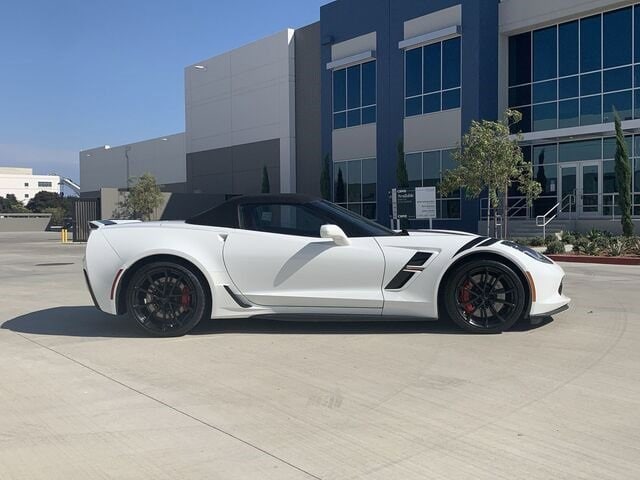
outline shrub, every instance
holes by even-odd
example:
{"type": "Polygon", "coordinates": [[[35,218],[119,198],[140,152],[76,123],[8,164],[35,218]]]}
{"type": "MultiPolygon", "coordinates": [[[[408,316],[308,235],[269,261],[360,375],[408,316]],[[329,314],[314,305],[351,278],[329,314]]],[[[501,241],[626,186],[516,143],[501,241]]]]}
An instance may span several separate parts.
{"type": "Polygon", "coordinates": [[[593,256],[599,255],[606,246],[607,242],[601,238],[598,238],[592,241],[588,241],[585,250],[585,254],[593,256]]]}
{"type": "Polygon", "coordinates": [[[564,233],[562,237],[562,242],[566,244],[570,244],[573,245],[576,241],[577,239],[573,234],[569,233],[564,233]]]}
{"type": "Polygon", "coordinates": [[[545,244],[545,239],[541,237],[533,237],[535,238],[531,238],[528,243],[530,246],[539,247],[544,246],[545,244]]]}
{"type": "Polygon", "coordinates": [[[619,256],[623,254],[625,250],[625,244],[624,240],[618,237],[608,239],[605,250],[608,255],[613,256],[619,256]]]}
{"type": "Polygon", "coordinates": [[[588,246],[590,242],[586,238],[582,237],[581,237],[576,239],[576,240],[573,244],[573,252],[579,254],[586,254],[587,252],[588,246]]]}
{"type": "Polygon", "coordinates": [[[545,244],[547,245],[550,243],[558,241],[558,237],[554,234],[548,234],[544,239],[545,244]]]}
{"type": "Polygon", "coordinates": [[[611,232],[595,229],[591,229],[586,235],[587,239],[591,241],[595,241],[604,238],[610,238],[613,236],[611,232]]]}
{"type": "Polygon", "coordinates": [[[632,237],[630,237],[626,239],[625,244],[625,253],[635,255],[640,255],[640,237],[636,236],[632,237]]]}
{"type": "Polygon", "coordinates": [[[545,254],[564,254],[565,252],[565,247],[564,243],[558,240],[554,240],[556,241],[548,242],[545,254]]]}

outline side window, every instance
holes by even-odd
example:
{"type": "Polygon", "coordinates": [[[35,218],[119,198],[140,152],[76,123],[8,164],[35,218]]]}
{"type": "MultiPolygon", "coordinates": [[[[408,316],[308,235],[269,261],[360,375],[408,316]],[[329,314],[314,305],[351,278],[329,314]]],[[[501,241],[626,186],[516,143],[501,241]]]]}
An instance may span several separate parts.
{"type": "Polygon", "coordinates": [[[241,208],[241,227],[250,230],[291,235],[310,237],[319,237],[321,226],[327,223],[321,216],[317,215],[302,205],[278,204],[258,204],[254,205],[243,205],[241,208]]]}

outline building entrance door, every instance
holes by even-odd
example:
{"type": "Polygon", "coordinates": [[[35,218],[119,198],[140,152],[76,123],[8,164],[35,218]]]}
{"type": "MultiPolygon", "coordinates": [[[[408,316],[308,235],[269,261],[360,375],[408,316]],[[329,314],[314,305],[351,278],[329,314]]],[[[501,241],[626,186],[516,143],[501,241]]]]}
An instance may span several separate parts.
{"type": "Polygon", "coordinates": [[[602,203],[602,169],[601,162],[597,161],[584,161],[586,162],[565,163],[559,165],[559,186],[558,193],[560,202],[569,194],[574,194],[574,202],[569,208],[568,201],[563,202],[565,206],[562,216],[567,217],[577,215],[578,218],[596,217],[601,215],[602,203]]]}

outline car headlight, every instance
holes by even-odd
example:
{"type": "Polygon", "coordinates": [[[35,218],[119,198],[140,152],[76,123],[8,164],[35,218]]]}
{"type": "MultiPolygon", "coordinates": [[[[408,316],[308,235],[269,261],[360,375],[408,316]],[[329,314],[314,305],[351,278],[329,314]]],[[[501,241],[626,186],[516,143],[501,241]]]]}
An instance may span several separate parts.
{"type": "Polygon", "coordinates": [[[548,264],[553,264],[553,261],[544,255],[539,252],[528,247],[524,246],[512,241],[503,241],[502,244],[509,247],[513,248],[538,261],[548,264]]]}

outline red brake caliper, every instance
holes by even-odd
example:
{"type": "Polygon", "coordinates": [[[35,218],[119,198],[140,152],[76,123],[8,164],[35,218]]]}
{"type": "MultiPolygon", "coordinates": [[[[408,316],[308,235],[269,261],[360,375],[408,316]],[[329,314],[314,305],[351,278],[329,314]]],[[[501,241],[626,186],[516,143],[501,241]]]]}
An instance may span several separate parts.
{"type": "Polygon", "coordinates": [[[184,307],[188,307],[190,304],[190,293],[189,289],[185,286],[181,288],[181,305],[184,307]]]}
{"type": "Polygon", "coordinates": [[[459,296],[459,300],[467,314],[472,314],[475,310],[475,308],[471,302],[471,294],[470,290],[472,286],[471,282],[467,281],[462,288],[459,296]]]}

